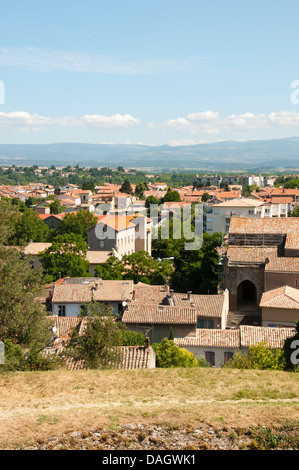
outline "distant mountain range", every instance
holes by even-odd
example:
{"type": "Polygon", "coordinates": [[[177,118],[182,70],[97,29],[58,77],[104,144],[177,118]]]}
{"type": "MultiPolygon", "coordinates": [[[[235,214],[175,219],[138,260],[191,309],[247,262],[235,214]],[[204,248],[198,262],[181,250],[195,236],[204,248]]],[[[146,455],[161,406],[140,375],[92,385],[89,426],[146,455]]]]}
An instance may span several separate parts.
{"type": "Polygon", "coordinates": [[[299,136],[281,139],[263,140],[254,140],[242,142],[232,141],[226,141],[214,143],[183,146],[170,146],[166,145],[158,146],[73,143],[60,143],[39,145],[23,144],[0,144],[0,165],[32,165],[49,166],[53,164],[58,166],[77,165],[88,167],[110,166],[108,167],[122,166],[126,168],[166,170],[164,169],[195,170],[250,170],[254,171],[278,169],[294,170],[299,169],[299,136]]]}

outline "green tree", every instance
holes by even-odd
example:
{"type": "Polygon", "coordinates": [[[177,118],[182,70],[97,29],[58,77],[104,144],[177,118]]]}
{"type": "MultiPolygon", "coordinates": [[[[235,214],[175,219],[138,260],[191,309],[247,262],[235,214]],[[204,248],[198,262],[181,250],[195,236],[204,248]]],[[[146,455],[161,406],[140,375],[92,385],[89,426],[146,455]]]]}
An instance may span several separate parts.
{"type": "Polygon", "coordinates": [[[144,191],[148,190],[147,189],[147,187],[146,183],[142,182],[138,183],[137,184],[135,190],[135,195],[140,198],[143,197],[144,191]]]}
{"type": "Polygon", "coordinates": [[[19,216],[19,212],[16,206],[12,205],[11,200],[7,199],[0,199],[0,220],[1,244],[6,245],[12,245],[14,240],[16,236],[16,224],[18,220],[19,216]]]}
{"type": "Polygon", "coordinates": [[[195,294],[208,294],[217,293],[218,286],[219,263],[220,259],[218,249],[222,243],[222,235],[218,233],[211,235],[207,233],[203,234],[202,246],[198,249],[188,250],[185,249],[185,244],[187,240],[184,236],[183,224],[193,225],[193,221],[187,220],[181,222],[181,228],[179,224],[175,224],[178,228],[173,230],[174,219],[169,221],[169,236],[165,237],[162,226],[158,233],[158,238],[153,240],[152,248],[153,256],[161,258],[174,258],[173,262],[174,270],[171,280],[173,289],[182,292],[186,292],[190,290],[195,294]],[[180,233],[176,234],[176,230],[180,230],[180,233]]]}
{"type": "Polygon", "coordinates": [[[125,179],[121,186],[120,191],[120,192],[128,194],[132,194],[132,188],[129,180],[127,179],[125,179]]]}
{"type": "Polygon", "coordinates": [[[41,352],[51,339],[51,326],[44,307],[38,299],[43,293],[42,287],[43,283],[43,279],[39,270],[32,270],[29,258],[20,257],[20,252],[14,248],[10,248],[0,245],[0,274],[1,278],[0,301],[0,338],[5,344],[6,365],[1,370],[26,370],[36,369],[49,366],[49,362],[41,355],[41,352]]]}
{"type": "Polygon", "coordinates": [[[202,198],[202,202],[208,202],[211,197],[209,193],[205,192],[204,194],[203,192],[202,198]]]}
{"type": "Polygon", "coordinates": [[[93,192],[94,194],[95,189],[95,185],[93,181],[88,181],[82,184],[82,190],[89,190],[93,192]]]}
{"type": "Polygon", "coordinates": [[[116,257],[114,256],[110,256],[106,262],[96,266],[95,271],[96,276],[99,277],[104,280],[122,280],[125,270],[124,263],[116,257]]]}
{"type": "Polygon", "coordinates": [[[96,216],[88,210],[84,209],[79,211],[76,213],[67,213],[58,228],[57,231],[58,234],[68,234],[72,233],[81,236],[86,242],[87,238],[87,229],[97,224],[98,220],[96,216]]]}
{"type": "Polygon", "coordinates": [[[147,216],[150,217],[151,213],[150,207],[152,206],[150,205],[157,205],[158,207],[158,212],[157,216],[159,216],[160,211],[159,207],[160,201],[161,200],[156,197],[152,195],[151,195],[147,197],[145,201],[145,206],[147,210],[147,216]]]}
{"type": "Polygon", "coordinates": [[[290,217],[299,217],[299,205],[297,206],[293,209],[293,210],[290,215],[290,217]]]}
{"type": "Polygon", "coordinates": [[[58,214],[62,212],[63,211],[63,207],[58,199],[57,199],[50,203],[49,206],[50,210],[50,214],[58,214]]]}
{"type": "Polygon", "coordinates": [[[164,260],[160,262],[158,260],[154,260],[147,251],[139,251],[139,252],[124,256],[122,260],[124,264],[124,272],[123,279],[129,279],[134,281],[134,283],[142,282],[148,284],[158,285],[163,284],[170,278],[173,272],[173,266],[171,260],[164,260]]]}
{"type": "Polygon", "coordinates": [[[73,329],[70,340],[66,348],[66,357],[78,361],[84,361],[85,367],[91,369],[109,369],[118,366],[121,360],[121,355],[119,347],[122,343],[122,334],[112,314],[111,309],[107,306],[104,307],[97,303],[90,303],[86,305],[85,312],[80,315],[81,319],[81,324],[84,320],[84,327],[82,332],[80,326],[73,329]]]}
{"type": "Polygon", "coordinates": [[[15,235],[13,238],[13,243],[17,245],[22,245],[26,244],[31,240],[34,242],[47,242],[49,235],[49,231],[48,227],[38,215],[34,210],[26,208],[23,213],[19,213],[16,223],[15,228],[15,235]]]}
{"type": "Polygon", "coordinates": [[[150,205],[155,204],[159,205],[160,201],[161,200],[156,197],[152,195],[151,195],[147,197],[145,202],[145,206],[146,208],[150,208],[150,205]]]}
{"type": "Polygon", "coordinates": [[[297,178],[292,178],[288,180],[284,185],[285,188],[288,189],[298,189],[299,187],[299,179],[297,178]]]}
{"type": "Polygon", "coordinates": [[[97,266],[95,270],[97,276],[102,278],[104,280],[132,280],[136,283],[140,282],[157,285],[165,283],[165,280],[171,277],[173,270],[172,262],[168,260],[161,261],[155,260],[145,251],[139,251],[139,252],[123,256],[122,261],[115,257],[110,257],[107,262],[97,266]]]}
{"type": "Polygon", "coordinates": [[[173,342],[175,341],[165,338],[160,343],[153,345],[156,355],[156,366],[162,368],[172,368],[176,367],[191,368],[198,367],[198,361],[194,355],[185,349],[180,347],[173,342]]]}
{"type": "Polygon", "coordinates": [[[45,271],[50,278],[48,279],[57,280],[61,274],[62,277],[84,277],[89,275],[88,269],[89,263],[86,259],[87,245],[81,236],[73,233],[70,234],[58,235],[53,239],[51,246],[40,254],[40,260],[45,271]]]}
{"type": "Polygon", "coordinates": [[[145,337],[143,333],[129,330],[123,323],[119,322],[117,323],[119,330],[120,328],[121,336],[121,345],[124,346],[144,346],[145,342],[145,337]]]}
{"type": "MultiPolygon", "coordinates": [[[[228,182],[223,182],[223,180],[220,184],[220,188],[224,190],[225,191],[230,191],[230,190],[228,182]]],[[[239,182],[240,183],[238,184],[242,184],[242,180],[241,183],[239,182]]]]}
{"type": "Polygon", "coordinates": [[[176,190],[172,190],[168,189],[166,193],[162,199],[161,201],[162,203],[167,202],[180,202],[181,200],[180,194],[176,190]]]}

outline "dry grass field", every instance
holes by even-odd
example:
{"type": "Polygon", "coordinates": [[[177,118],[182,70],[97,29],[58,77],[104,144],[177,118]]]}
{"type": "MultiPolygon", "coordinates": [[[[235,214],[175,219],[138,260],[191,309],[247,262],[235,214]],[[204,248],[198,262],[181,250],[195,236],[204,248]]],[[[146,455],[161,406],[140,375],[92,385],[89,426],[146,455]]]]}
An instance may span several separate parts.
{"type": "Polygon", "coordinates": [[[25,448],[55,435],[104,427],[114,429],[126,423],[151,425],[185,425],[195,426],[201,423],[231,427],[245,428],[249,426],[273,426],[285,423],[299,423],[299,374],[272,371],[212,369],[201,368],[197,369],[173,369],[98,371],[70,371],[60,370],[45,372],[23,372],[0,374],[0,449],[16,448],[25,448]]]}

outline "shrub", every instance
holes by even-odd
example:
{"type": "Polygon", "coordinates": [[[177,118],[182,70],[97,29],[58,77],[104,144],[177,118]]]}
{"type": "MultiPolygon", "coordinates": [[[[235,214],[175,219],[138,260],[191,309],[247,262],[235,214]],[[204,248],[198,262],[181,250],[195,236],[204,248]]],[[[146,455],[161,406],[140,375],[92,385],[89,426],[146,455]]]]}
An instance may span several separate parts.
{"type": "Polygon", "coordinates": [[[58,356],[46,356],[41,353],[34,350],[32,348],[27,351],[20,345],[13,343],[11,339],[6,339],[4,343],[5,347],[5,363],[0,366],[0,371],[4,372],[13,371],[23,371],[46,370],[51,370],[57,367],[60,362],[58,356]]]}
{"type": "Polygon", "coordinates": [[[161,368],[182,367],[188,368],[191,367],[198,367],[198,361],[196,357],[190,352],[183,348],[181,348],[175,344],[173,340],[169,340],[168,338],[164,338],[161,343],[153,345],[156,353],[156,366],[161,368]]]}
{"type": "Polygon", "coordinates": [[[236,352],[232,359],[226,362],[225,367],[229,368],[246,369],[276,370],[284,370],[285,366],[285,361],[284,354],[282,349],[273,348],[266,345],[266,344],[262,342],[250,347],[249,348],[248,354],[243,354],[239,351],[236,352]]]}

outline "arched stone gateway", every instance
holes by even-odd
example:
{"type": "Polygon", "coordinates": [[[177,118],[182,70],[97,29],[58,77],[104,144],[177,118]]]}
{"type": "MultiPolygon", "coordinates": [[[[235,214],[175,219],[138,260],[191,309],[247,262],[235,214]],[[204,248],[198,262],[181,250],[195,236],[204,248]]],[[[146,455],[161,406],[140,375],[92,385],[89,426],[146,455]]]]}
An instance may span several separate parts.
{"type": "Polygon", "coordinates": [[[257,291],[256,287],[254,283],[248,280],[244,280],[238,285],[237,292],[237,309],[240,310],[254,310],[258,307],[257,302],[257,291]]]}

